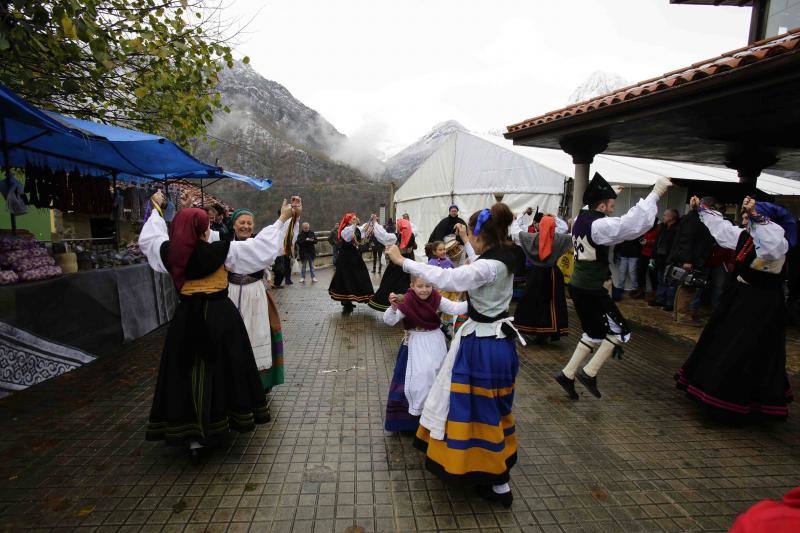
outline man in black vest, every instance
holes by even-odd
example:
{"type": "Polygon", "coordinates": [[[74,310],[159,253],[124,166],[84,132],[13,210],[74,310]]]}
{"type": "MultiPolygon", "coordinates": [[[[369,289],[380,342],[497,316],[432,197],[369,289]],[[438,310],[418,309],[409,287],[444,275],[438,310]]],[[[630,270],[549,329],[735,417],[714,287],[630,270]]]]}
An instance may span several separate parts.
{"type": "Polygon", "coordinates": [[[622,217],[609,217],[613,212],[617,194],[599,173],[595,173],[583,196],[584,206],[575,220],[572,231],[574,247],[575,263],[569,287],[569,292],[581,323],[583,334],[570,361],[554,378],[575,401],[579,398],[575,390],[576,377],[597,399],[601,397],[596,376],[603,363],[615,352],[621,354],[623,344],[629,340],[630,332],[625,320],[603,284],[610,278],[609,261],[609,247],[640,236],[652,227],[657,214],[657,201],[672,183],[666,178],[661,178],[647,197],[641,200],[622,217]],[[594,355],[586,366],[581,367],[584,360],[594,352],[594,355]]]}

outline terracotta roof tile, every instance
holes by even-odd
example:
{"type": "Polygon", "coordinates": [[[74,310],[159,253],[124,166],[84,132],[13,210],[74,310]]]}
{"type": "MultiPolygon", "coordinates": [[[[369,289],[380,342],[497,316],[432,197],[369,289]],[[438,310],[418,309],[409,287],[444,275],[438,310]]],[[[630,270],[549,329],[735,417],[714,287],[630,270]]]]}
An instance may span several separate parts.
{"type": "Polygon", "coordinates": [[[763,60],[787,53],[800,53],[800,27],[778,37],[753,43],[752,45],[728,52],[717,57],[695,63],[687,67],[667,73],[661,76],[619,89],[613,92],[548,113],[507,127],[507,132],[512,133],[572,116],[619,104],[634,99],[744,67],[763,60]]]}

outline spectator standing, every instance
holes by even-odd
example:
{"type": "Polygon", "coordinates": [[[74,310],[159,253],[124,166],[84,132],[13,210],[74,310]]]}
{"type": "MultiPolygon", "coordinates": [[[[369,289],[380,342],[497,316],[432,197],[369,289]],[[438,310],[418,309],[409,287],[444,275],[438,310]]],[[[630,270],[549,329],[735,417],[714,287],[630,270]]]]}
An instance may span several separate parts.
{"type": "Polygon", "coordinates": [[[377,239],[374,233],[370,237],[370,246],[372,254],[372,273],[375,274],[376,272],[376,265],[377,267],[377,273],[381,274],[382,270],[382,266],[381,257],[385,250],[385,246],[377,239]]]}
{"type": "MultiPolygon", "coordinates": [[[[708,229],[700,219],[698,211],[695,207],[681,219],[678,225],[672,249],[667,259],[667,265],[675,265],[702,276],[708,274],[706,263],[710,256],[715,242],[708,229]]],[[[680,322],[691,325],[702,325],[697,314],[701,303],[703,289],[698,287],[683,287],[681,302],[690,302],[686,304],[682,303],[678,307],[678,318],[680,322]]],[[[705,197],[700,200],[703,205],[708,206],[712,209],[716,209],[716,201],[710,197],[705,197]]]]}
{"type": "Polygon", "coordinates": [[[337,260],[339,250],[339,240],[338,236],[339,230],[339,221],[337,220],[333,228],[329,234],[328,238],[328,242],[331,246],[332,252],[332,263],[335,268],[337,260]]]}
{"type": "Polygon", "coordinates": [[[612,297],[614,301],[620,301],[624,293],[627,279],[630,278],[633,291],[638,294],[639,288],[638,280],[636,274],[639,257],[641,250],[641,245],[637,236],[637,238],[622,242],[615,247],[615,260],[617,267],[617,274],[612,281],[613,285],[612,292],[612,297]]]}
{"type": "Polygon", "coordinates": [[[306,265],[308,265],[312,282],[317,282],[314,269],[314,263],[316,255],[316,248],[317,238],[315,233],[310,230],[310,224],[307,222],[303,222],[301,231],[298,236],[297,243],[299,250],[299,258],[301,262],[301,275],[300,282],[305,283],[306,265]]]}
{"type": "Polygon", "coordinates": [[[650,263],[654,258],[656,242],[659,232],[660,226],[657,218],[652,228],[640,238],[641,249],[639,260],[637,264],[637,279],[639,288],[636,294],[631,294],[635,298],[639,298],[644,297],[647,291],[647,278],[649,277],[653,293],[655,294],[658,284],[658,280],[655,268],[650,268],[650,263]]]}
{"type": "Polygon", "coordinates": [[[656,274],[658,281],[655,297],[649,304],[650,306],[663,307],[665,311],[669,312],[673,311],[674,298],[675,293],[673,288],[666,283],[664,277],[667,265],[667,259],[672,249],[677,231],[677,225],[679,221],[679,215],[676,209],[666,209],[663,215],[663,221],[660,227],[655,247],[655,256],[656,274]]]}

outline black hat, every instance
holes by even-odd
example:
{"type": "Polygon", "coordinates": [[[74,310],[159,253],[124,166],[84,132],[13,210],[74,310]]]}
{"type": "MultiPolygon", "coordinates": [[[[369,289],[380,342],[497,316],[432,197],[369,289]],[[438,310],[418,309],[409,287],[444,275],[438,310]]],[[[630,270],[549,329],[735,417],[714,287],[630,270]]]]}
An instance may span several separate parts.
{"type": "Polygon", "coordinates": [[[605,179],[596,171],[593,177],[583,195],[583,203],[590,206],[598,202],[609,199],[617,199],[617,194],[605,179]]]}

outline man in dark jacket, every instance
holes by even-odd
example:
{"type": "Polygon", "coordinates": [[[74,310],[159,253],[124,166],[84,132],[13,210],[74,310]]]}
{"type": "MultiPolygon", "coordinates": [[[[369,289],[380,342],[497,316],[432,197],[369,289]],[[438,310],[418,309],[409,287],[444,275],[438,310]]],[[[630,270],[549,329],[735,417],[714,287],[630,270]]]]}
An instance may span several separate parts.
{"type": "Polygon", "coordinates": [[[331,246],[332,250],[332,263],[334,267],[335,267],[339,250],[339,240],[338,236],[339,226],[339,221],[337,220],[333,228],[328,237],[328,241],[331,246]]]}
{"type": "MultiPolygon", "coordinates": [[[[666,264],[678,266],[688,271],[693,271],[698,274],[707,274],[706,263],[711,256],[715,242],[708,229],[700,219],[698,211],[694,209],[682,217],[678,225],[674,243],[666,264]]],[[[682,287],[680,301],[689,303],[678,306],[679,321],[691,325],[701,325],[698,315],[702,294],[702,289],[695,287],[682,287]]],[[[710,197],[704,197],[701,201],[701,205],[716,206],[716,201],[710,197]]]]}
{"type": "Polygon", "coordinates": [[[300,282],[305,283],[306,265],[309,269],[312,282],[317,282],[314,269],[314,263],[316,255],[316,248],[317,238],[315,233],[310,230],[310,226],[307,222],[302,224],[302,229],[298,236],[297,242],[297,246],[299,250],[299,258],[301,262],[301,273],[300,282]]]}
{"type": "Polygon", "coordinates": [[[666,209],[663,215],[663,221],[656,241],[655,250],[655,262],[658,281],[658,286],[656,291],[656,295],[653,301],[648,304],[652,306],[663,307],[665,311],[669,312],[673,311],[674,296],[674,288],[664,282],[664,276],[668,263],[667,259],[672,249],[677,231],[677,225],[679,221],[679,215],[676,209],[666,209]]]}

